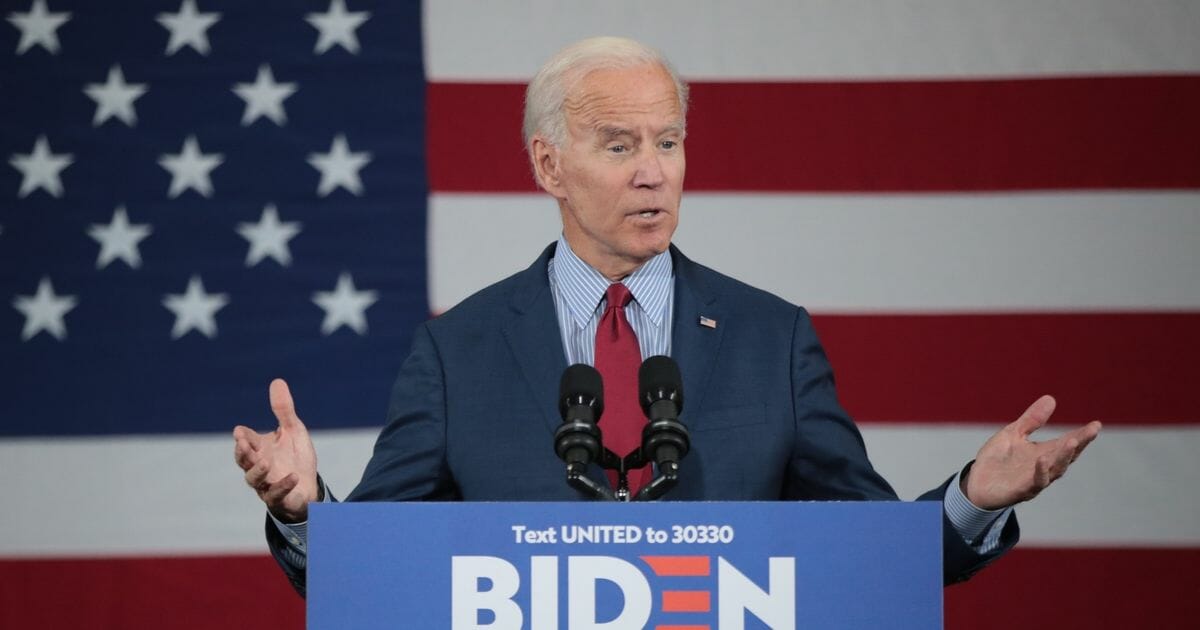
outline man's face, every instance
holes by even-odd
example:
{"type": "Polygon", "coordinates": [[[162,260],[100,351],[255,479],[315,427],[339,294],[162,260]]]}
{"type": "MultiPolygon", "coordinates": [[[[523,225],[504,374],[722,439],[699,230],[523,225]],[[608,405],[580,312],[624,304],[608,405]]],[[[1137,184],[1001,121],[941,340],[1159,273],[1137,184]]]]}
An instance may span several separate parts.
{"type": "Polygon", "coordinates": [[[655,64],[631,68],[596,70],[582,79],[564,102],[568,138],[565,147],[558,148],[556,166],[543,181],[544,187],[559,200],[565,236],[575,253],[611,279],[621,278],[667,248],[677,224],[685,170],[684,121],[673,82],[665,70],[655,64]]]}

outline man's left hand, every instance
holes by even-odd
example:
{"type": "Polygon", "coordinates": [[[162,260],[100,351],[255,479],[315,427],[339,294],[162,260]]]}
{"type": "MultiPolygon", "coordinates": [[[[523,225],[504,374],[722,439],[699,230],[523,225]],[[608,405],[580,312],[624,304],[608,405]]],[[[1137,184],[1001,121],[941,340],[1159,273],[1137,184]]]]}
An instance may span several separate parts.
{"type": "Polygon", "coordinates": [[[1101,422],[1094,421],[1052,440],[1037,443],[1029,439],[1031,434],[1046,424],[1055,408],[1055,399],[1047,395],[1037,400],[1015,421],[994,434],[980,449],[963,485],[966,496],[975,506],[991,510],[1003,508],[1031,499],[1064,474],[1069,466],[1097,436],[1101,429],[1101,422]]]}

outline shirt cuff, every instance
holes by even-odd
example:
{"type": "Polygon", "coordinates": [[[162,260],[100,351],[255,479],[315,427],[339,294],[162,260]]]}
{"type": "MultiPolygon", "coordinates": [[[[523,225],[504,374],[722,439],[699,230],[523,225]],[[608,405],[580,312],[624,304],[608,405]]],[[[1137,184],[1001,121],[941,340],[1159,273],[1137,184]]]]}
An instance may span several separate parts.
{"type": "MultiPolygon", "coordinates": [[[[302,553],[306,553],[307,543],[307,520],[296,523],[285,523],[281,521],[268,511],[268,515],[289,544],[302,553]]],[[[331,493],[327,491],[322,480],[318,477],[319,494],[320,498],[318,502],[325,503],[334,502],[331,493]]]]}
{"type": "Polygon", "coordinates": [[[944,510],[951,524],[967,544],[974,547],[979,545],[985,534],[998,521],[1007,521],[1007,513],[1011,512],[1012,508],[1003,508],[995,510],[987,510],[977,507],[966,497],[961,488],[961,470],[949,484],[944,499],[944,510]]]}
{"type": "Polygon", "coordinates": [[[268,515],[272,520],[277,528],[291,546],[302,552],[306,552],[307,542],[307,521],[288,524],[281,521],[268,511],[268,515]]]}

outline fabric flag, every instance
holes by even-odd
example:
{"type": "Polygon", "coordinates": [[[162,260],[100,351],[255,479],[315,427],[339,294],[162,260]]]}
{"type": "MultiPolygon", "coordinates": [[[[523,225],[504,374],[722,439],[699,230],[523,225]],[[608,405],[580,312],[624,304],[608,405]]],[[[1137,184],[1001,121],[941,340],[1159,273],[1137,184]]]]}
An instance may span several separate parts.
{"type": "MultiPolygon", "coordinates": [[[[173,450],[190,452],[189,440],[154,441],[167,433],[226,437],[233,424],[262,417],[265,385],[274,376],[286,377],[299,392],[312,391],[303,404],[321,428],[377,425],[414,326],[428,317],[425,230],[424,97],[419,6],[408,2],[349,8],[342,2],[219,2],[204,0],[108,3],[35,0],[7,3],[0,43],[0,150],[5,162],[0,178],[0,332],[4,393],[0,407],[3,471],[36,505],[1,510],[4,555],[91,557],[95,554],[188,553],[195,539],[170,520],[211,527],[209,511],[229,509],[186,481],[196,475],[237,479],[227,462],[189,469],[173,450]],[[161,509],[158,542],[137,535],[138,521],[161,509]],[[166,495],[146,490],[149,476],[165,481],[166,495]],[[87,453],[74,456],[66,444],[81,446],[87,453]]],[[[0,627],[44,626],[31,608],[55,607],[62,590],[47,591],[22,565],[4,565],[0,627]]],[[[84,606],[60,613],[87,628],[97,611],[84,606]]],[[[205,584],[197,580],[180,594],[206,602],[205,584]]],[[[117,579],[105,589],[129,583],[134,592],[106,592],[121,601],[136,592],[136,580],[117,579]]],[[[97,576],[66,592],[87,597],[97,576]]],[[[139,625],[115,614],[114,628],[139,625]]],[[[109,569],[88,561],[83,571],[109,569]]]]}
{"type": "Polygon", "coordinates": [[[938,483],[972,457],[985,438],[1046,392],[1060,401],[1049,431],[1098,418],[1106,428],[1066,478],[1018,511],[1024,534],[1019,548],[967,584],[946,589],[947,628],[1186,627],[1200,612],[1188,574],[1200,555],[1200,428],[1195,396],[1200,373],[1200,75],[1200,7],[1185,1],[1040,0],[883,3],[862,0],[555,3],[441,0],[424,4],[334,0],[241,3],[203,0],[122,3],[119,8],[65,0],[6,1],[0,33],[0,355],[0,473],[8,490],[0,515],[0,627],[303,627],[303,606],[264,552],[261,506],[231,461],[233,424],[272,428],[265,384],[275,376],[287,377],[316,440],[323,476],[344,494],[361,474],[413,325],[528,264],[560,231],[555,204],[535,189],[519,140],[523,85],[545,58],[570,41],[600,33],[632,36],[662,49],[692,85],[687,144],[688,172],[677,244],[692,258],[809,308],[836,371],[842,402],[861,424],[873,462],[906,498],[938,483]]]}

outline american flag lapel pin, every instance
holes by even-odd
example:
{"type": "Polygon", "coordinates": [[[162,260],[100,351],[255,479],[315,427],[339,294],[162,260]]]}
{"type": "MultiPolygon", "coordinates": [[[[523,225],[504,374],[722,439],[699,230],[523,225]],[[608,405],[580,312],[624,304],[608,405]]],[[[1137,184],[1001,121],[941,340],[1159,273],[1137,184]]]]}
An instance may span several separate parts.
{"type": "Polygon", "coordinates": [[[700,316],[699,320],[699,324],[702,326],[713,329],[716,329],[717,325],[717,321],[713,319],[704,316],[700,316]]]}

